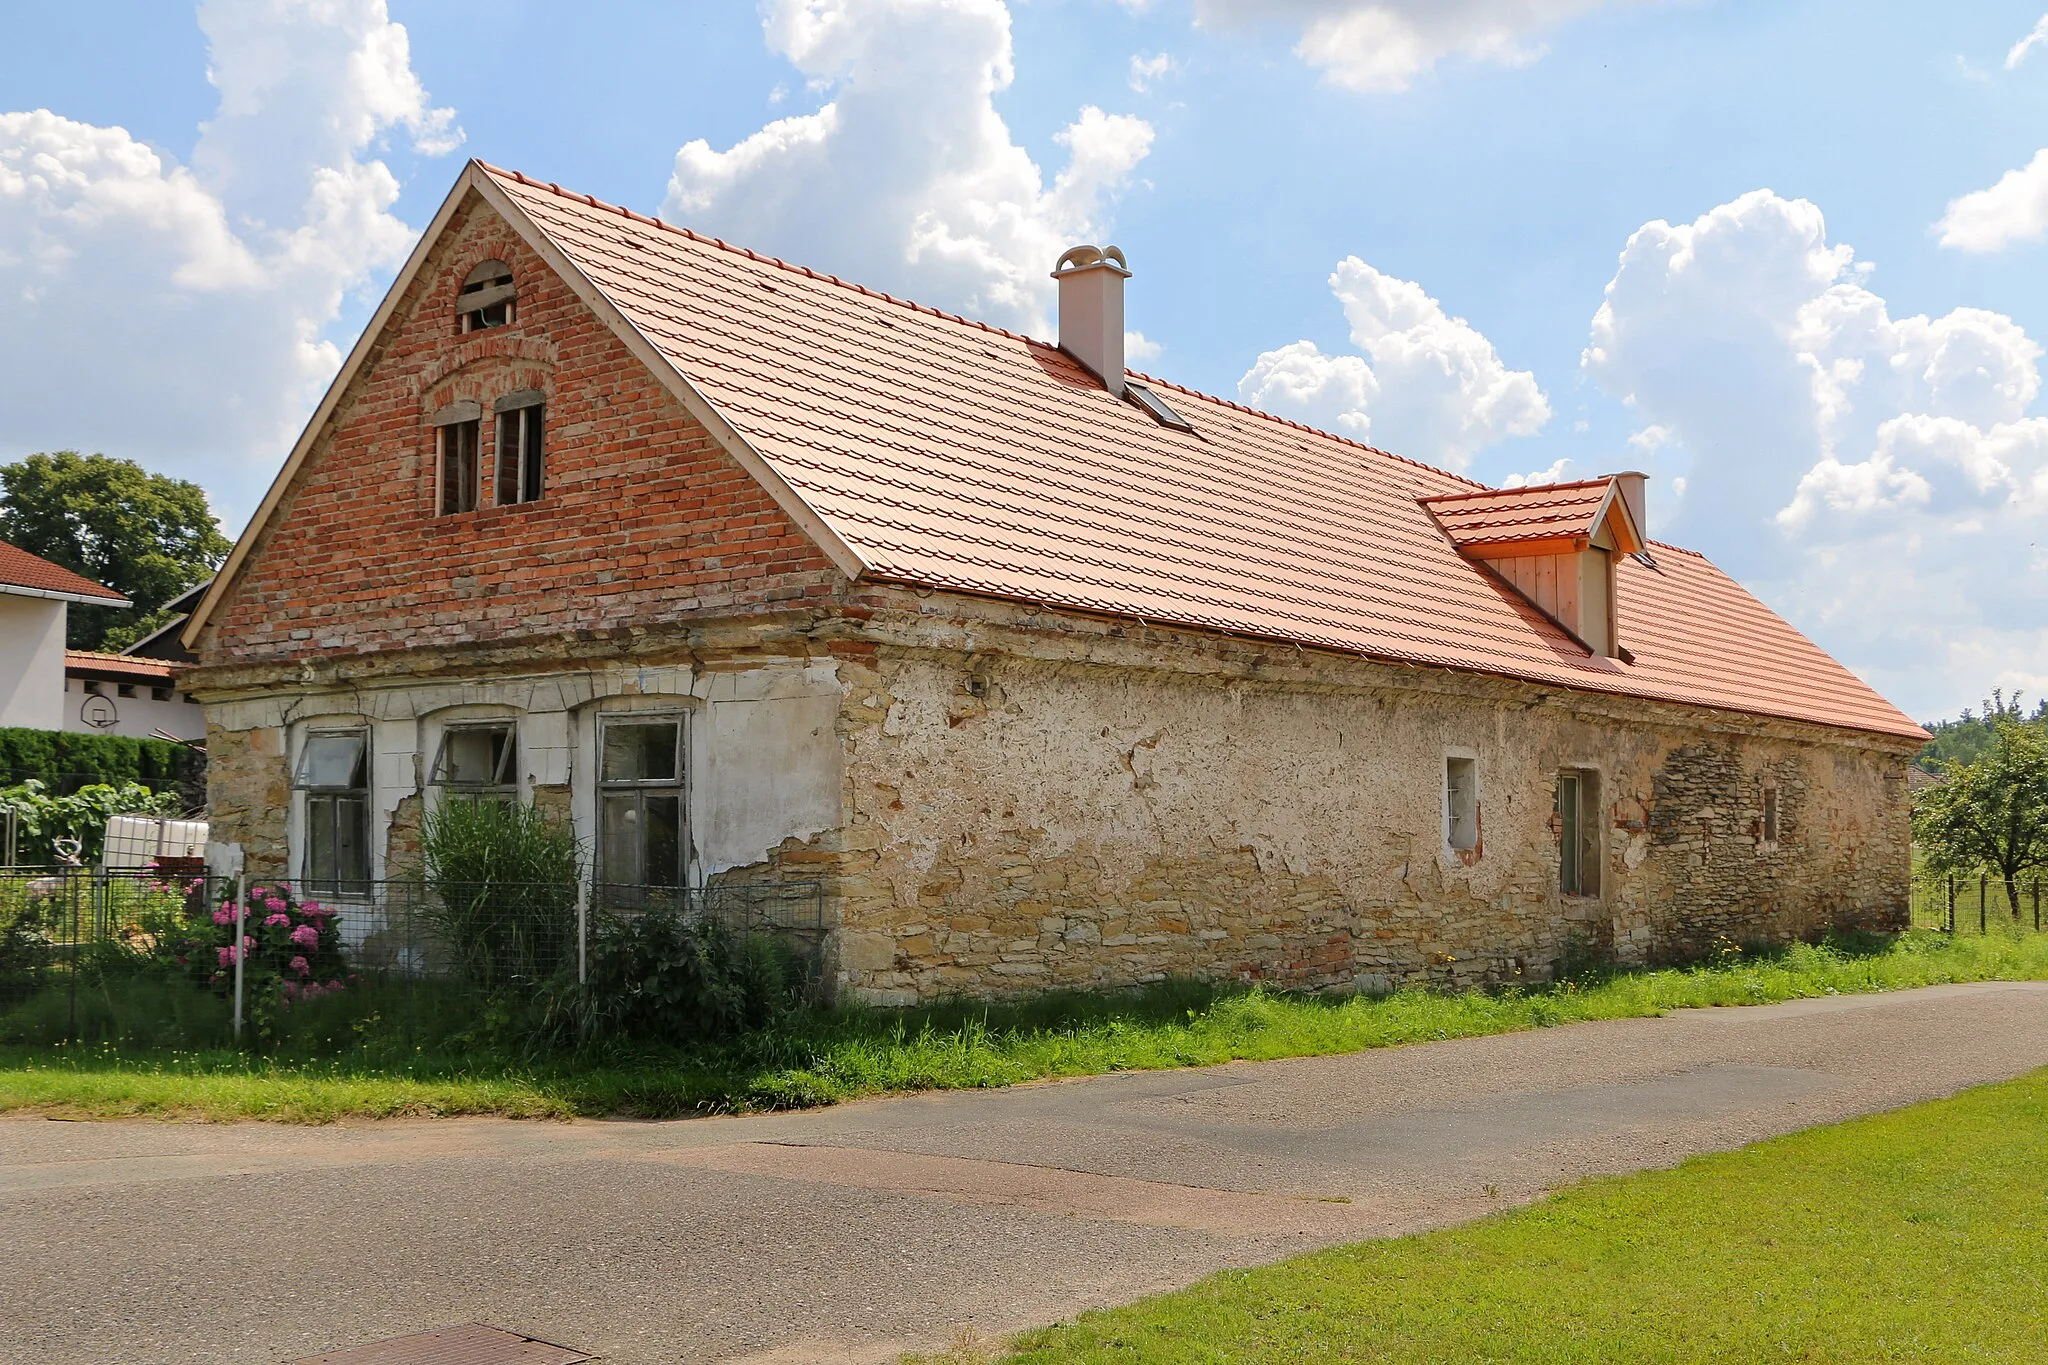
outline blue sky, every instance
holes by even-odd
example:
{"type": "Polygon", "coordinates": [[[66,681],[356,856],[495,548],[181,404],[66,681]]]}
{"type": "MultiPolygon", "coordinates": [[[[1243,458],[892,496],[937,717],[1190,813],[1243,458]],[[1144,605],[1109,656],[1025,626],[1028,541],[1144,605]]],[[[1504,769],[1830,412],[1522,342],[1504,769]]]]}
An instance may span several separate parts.
{"type": "Polygon", "coordinates": [[[64,445],[102,449],[204,482],[231,525],[249,513],[321,388],[467,155],[476,155],[948,307],[1043,329],[1050,247],[1088,235],[1119,243],[1133,263],[1128,324],[1144,338],[1140,369],[1298,416],[1489,481],[1649,468],[1657,533],[1704,550],[1915,715],[1947,714],[1995,687],[2048,689],[2048,426],[2039,397],[2039,339],[2048,335],[2048,159],[2048,47],[2024,46],[2043,4],[1906,5],[1568,0],[775,0],[767,5],[210,0],[196,9],[159,2],[30,7],[0,57],[0,296],[16,300],[0,354],[0,457],[64,445]]]}

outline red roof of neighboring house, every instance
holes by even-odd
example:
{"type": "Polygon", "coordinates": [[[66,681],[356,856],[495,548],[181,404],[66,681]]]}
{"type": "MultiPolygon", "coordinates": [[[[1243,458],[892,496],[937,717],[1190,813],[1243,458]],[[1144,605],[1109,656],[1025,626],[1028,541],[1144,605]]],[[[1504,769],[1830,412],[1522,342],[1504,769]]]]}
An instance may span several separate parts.
{"type": "Polygon", "coordinates": [[[1463,547],[1587,536],[1609,493],[1613,481],[1605,479],[1455,494],[1422,499],[1454,544],[1463,547]]]}
{"type": "MultiPolygon", "coordinates": [[[[1482,484],[1160,380],[1148,381],[1194,429],[1176,431],[1120,398],[1056,347],[841,281],[508,173],[484,168],[511,200],[864,562],[863,576],[1156,620],[1540,682],[1920,738],[1920,727],[1699,555],[1679,549],[1620,562],[1617,633],[1634,662],[1591,655],[1505,583],[1467,563],[1417,499],[1483,490],[1482,484]]],[[[1532,510],[1570,489],[1521,491],[1532,510]]]]}
{"type": "Polygon", "coordinates": [[[10,589],[27,590],[29,595],[62,597],[68,599],[88,599],[93,602],[122,606],[130,605],[129,600],[120,594],[78,574],[4,541],[0,541],[0,593],[7,593],[10,589]]]}
{"type": "Polygon", "coordinates": [[[175,670],[169,663],[156,660],[83,651],[65,650],[65,671],[67,675],[148,685],[154,687],[168,687],[173,685],[175,670]]]}

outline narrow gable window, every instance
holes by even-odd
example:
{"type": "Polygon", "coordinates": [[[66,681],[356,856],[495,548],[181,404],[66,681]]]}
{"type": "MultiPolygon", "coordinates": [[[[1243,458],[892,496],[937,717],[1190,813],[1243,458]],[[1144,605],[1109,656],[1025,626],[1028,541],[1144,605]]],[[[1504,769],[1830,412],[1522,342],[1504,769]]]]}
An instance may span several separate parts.
{"type": "Polygon", "coordinates": [[[449,405],[436,412],[430,421],[436,431],[436,458],[437,474],[436,511],[439,516],[474,511],[478,502],[481,405],[473,400],[464,400],[449,405]]]}
{"type": "Polygon", "coordinates": [[[537,390],[523,390],[500,399],[493,405],[496,412],[496,501],[500,506],[538,501],[543,494],[544,414],[544,394],[537,390]]]}
{"type": "Polygon", "coordinates": [[[1597,897],[1600,893],[1601,852],[1599,826],[1599,774],[1591,769],[1565,769],[1558,775],[1557,807],[1560,848],[1560,891],[1569,897],[1597,897]]]}
{"type": "Polygon", "coordinates": [[[459,330],[465,333],[510,324],[516,318],[516,297],[510,268],[502,261],[490,260],[479,264],[467,276],[458,294],[459,330]]]}
{"type": "Polygon", "coordinates": [[[1477,789],[1477,761],[1468,757],[1448,757],[1445,768],[1444,805],[1445,840],[1449,847],[1460,852],[1468,852],[1477,849],[1479,842],[1479,827],[1477,789]]]}

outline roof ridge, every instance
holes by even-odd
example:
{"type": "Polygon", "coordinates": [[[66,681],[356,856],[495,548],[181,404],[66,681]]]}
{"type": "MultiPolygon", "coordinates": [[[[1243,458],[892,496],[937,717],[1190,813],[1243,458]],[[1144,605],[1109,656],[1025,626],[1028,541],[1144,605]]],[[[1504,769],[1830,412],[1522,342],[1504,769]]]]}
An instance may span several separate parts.
{"type": "Polygon", "coordinates": [[[1610,475],[1590,479],[1494,488],[1486,487],[1467,493],[1429,495],[1419,500],[1433,502],[1482,498],[1491,495],[1523,494],[1551,490],[1603,487],[1611,484],[1614,476],[1610,475]]]}
{"type": "MultiPolygon", "coordinates": [[[[598,209],[808,278],[822,281],[925,314],[1030,344],[1058,348],[1056,343],[898,296],[838,276],[732,243],[717,237],[584,194],[566,190],[555,182],[541,182],[515,169],[500,167],[477,158],[475,163],[489,173],[598,209]]],[[[1479,480],[1292,419],[1127,367],[1126,373],[1144,383],[1162,386],[1208,401],[1475,486],[1477,491],[1492,491],[1479,480]]]]}

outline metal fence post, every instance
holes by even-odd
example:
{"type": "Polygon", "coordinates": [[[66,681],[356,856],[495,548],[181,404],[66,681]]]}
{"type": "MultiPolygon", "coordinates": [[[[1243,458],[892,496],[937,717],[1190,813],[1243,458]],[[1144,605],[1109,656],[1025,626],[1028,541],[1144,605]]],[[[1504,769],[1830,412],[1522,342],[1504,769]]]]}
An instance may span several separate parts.
{"type": "Polygon", "coordinates": [[[2038,877],[2032,882],[2032,899],[2034,930],[2039,933],[2041,927],[2041,890],[2040,881],[2038,877]]]}
{"type": "Polygon", "coordinates": [[[587,984],[587,953],[589,885],[579,878],[577,889],[577,923],[578,981],[579,987],[587,984]]]}
{"type": "Polygon", "coordinates": [[[1987,896],[1988,874],[1980,873],[1979,887],[1980,917],[1980,934],[1988,932],[1987,921],[1987,896]]]}
{"type": "Polygon", "coordinates": [[[1956,877],[1952,871],[1946,875],[1946,931],[1952,935],[1956,932],[1956,912],[1957,892],[1956,877]]]}
{"type": "Polygon", "coordinates": [[[234,882],[235,899],[234,932],[232,958],[234,964],[233,987],[232,1023],[233,1037],[238,1045],[242,1036],[244,1012],[244,978],[246,898],[245,875],[238,874],[234,882]]]}
{"type": "Polygon", "coordinates": [[[71,968],[69,986],[67,1040],[78,1041],[77,1003],[79,974],[81,969],[80,956],[80,942],[81,920],[79,904],[79,877],[66,873],[66,880],[69,885],[72,914],[71,939],[71,968]]]}

